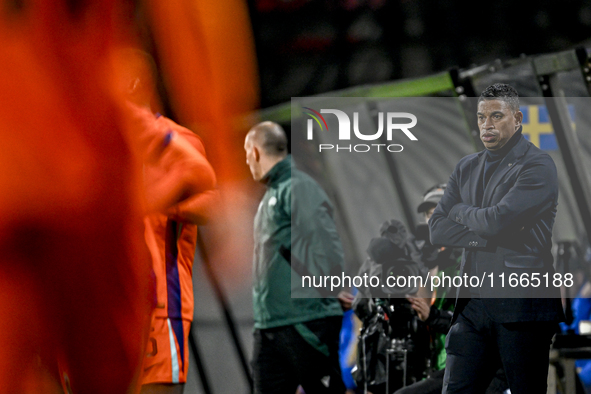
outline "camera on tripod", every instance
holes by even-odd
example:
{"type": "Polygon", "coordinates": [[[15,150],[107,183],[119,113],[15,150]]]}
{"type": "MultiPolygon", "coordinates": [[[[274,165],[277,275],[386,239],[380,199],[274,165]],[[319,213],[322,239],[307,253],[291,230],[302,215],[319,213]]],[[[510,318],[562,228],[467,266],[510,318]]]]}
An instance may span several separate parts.
{"type": "Polygon", "coordinates": [[[359,271],[380,276],[381,287],[360,289],[365,298],[358,298],[354,306],[355,312],[363,324],[358,344],[359,355],[357,368],[355,375],[358,385],[374,393],[390,393],[395,390],[422,379],[429,366],[429,336],[426,326],[417,316],[405,296],[416,294],[421,283],[420,278],[426,274],[420,264],[411,259],[412,248],[408,244],[408,237],[405,227],[398,221],[392,220],[382,226],[381,237],[372,239],[367,250],[368,257],[359,271]]]}

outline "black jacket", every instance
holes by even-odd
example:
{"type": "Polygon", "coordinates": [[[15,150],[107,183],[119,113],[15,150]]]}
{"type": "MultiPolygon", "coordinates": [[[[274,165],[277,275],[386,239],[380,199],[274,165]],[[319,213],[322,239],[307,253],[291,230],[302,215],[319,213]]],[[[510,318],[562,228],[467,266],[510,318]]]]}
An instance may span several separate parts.
{"type": "MultiPolygon", "coordinates": [[[[556,169],[552,158],[522,137],[504,157],[485,188],[481,204],[477,202],[477,191],[486,159],[486,152],[482,151],[465,157],[458,163],[447,184],[446,190],[429,223],[432,244],[437,245],[465,248],[460,273],[478,277],[482,284],[478,290],[490,317],[500,323],[527,321],[557,321],[563,318],[559,288],[553,284],[552,229],[555,218],[558,194],[558,186],[556,169]],[[511,274],[515,277],[539,278],[542,283],[536,287],[529,285],[512,287],[508,281],[511,274]]],[[[461,294],[469,293],[465,287],[461,294]]],[[[456,314],[462,309],[460,302],[456,314]]]]}

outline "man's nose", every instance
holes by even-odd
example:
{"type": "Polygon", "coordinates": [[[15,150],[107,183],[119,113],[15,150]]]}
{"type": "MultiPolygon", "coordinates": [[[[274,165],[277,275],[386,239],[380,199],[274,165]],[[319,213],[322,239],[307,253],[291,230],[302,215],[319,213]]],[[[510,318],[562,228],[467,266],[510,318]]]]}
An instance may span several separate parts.
{"type": "Polygon", "coordinates": [[[494,125],[491,117],[487,117],[484,122],[482,126],[483,129],[487,129],[494,128],[494,125]]]}

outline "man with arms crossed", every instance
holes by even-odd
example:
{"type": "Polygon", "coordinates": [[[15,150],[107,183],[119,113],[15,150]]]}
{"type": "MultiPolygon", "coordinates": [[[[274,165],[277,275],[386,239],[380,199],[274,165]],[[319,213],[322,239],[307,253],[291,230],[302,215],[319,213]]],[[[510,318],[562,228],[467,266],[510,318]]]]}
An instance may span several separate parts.
{"type": "Polygon", "coordinates": [[[291,156],[287,154],[287,138],[281,126],[272,122],[264,122],[252,127],[245,140],[246,159],[254,179],[264,184],[267,190],[259,206],[254,225],[253,297],[255,325],[253,365],[256,394],[281,394],[294,393],[300,384],[307,394],[324,393],[345,393],[345,387],[342,381],[338,357],[339,336],[342,322],[342,310],[336,298],[309,298],[319,296],[318,290],[302,288],[300,275],[325,275],[343,271],[343,252],[332,214],[333,208],[322,188],[310,177],[293,166],[291,156]],[[308,298],[292,298],[292,294],[302,296],[308,298]]]}
{"type": "Polygon", "coordinates": [[[551,278],[554,274],[551,237],[556,211],[558,189],[556,168],[551,157],[526,140],[521,133],[523,115],[520,111],[517,92],[508,84],[495,84],[485,89],[479,98],[477,115],[481,138],[486,150],[465,157],[458,163],[447,184],[447,188],[429,223],[432,244],[465,248],[460,274],[481,277],[487,273],[482,287],[459,288],[452,324],[446,343],[447,359],[443,393],[483,393],[500,365],[504,368],[512,394],[527,394],[546,393],[550,342],[557,324],[563,317],[559,289],[543,284],[539,286],[509,287],[507,281],[510,274],[527,274],[529,278],[546,274],[551,278]],[[501,288],[500,277],[505,274],[505,287],[501,288]],[[495,279],[491,286],[490,274],[495,279]]]}

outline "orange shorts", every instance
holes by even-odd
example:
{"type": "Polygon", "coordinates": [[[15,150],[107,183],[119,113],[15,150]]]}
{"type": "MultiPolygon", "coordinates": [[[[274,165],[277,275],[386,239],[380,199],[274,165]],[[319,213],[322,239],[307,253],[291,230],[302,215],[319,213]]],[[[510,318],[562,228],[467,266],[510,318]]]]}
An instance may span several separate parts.
{"type": "Polygon", "coordinates": [[[189,357],[188,340],[191,322],[187,320],[181,320],[175,328],[175,321],[168,318],[156,317],[152,317],[151,329],[146,351],[143,362],[143,367],[142,384],[163,383],[185,383],[187,376],[189,357]],[[176,332],[178,333],[182,323],[182,342],[184,351],[181,352],[176,332]]]}

